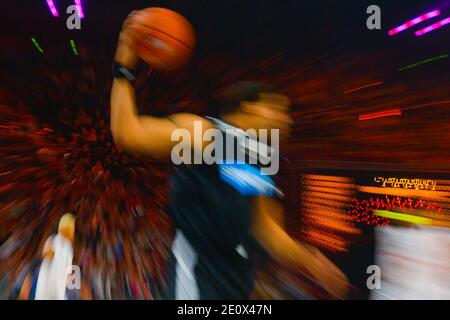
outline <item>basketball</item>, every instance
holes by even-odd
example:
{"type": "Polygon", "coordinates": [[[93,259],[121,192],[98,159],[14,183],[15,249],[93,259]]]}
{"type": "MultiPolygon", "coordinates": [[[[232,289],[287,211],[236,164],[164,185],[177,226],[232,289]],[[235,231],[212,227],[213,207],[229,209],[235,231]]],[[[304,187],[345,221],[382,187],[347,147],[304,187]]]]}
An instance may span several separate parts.
{"type": "Polygon", "coordinates": [[[175,70],[185,65],[189,60],[192,55],[195,45],[195,34],[192,26],[186,18],[179,14],[171,10],[163,8],[148,8],[139,11],[133,15],[128,26],[136,54],[143,60],[154,68],[162,70],[175,70]]]}

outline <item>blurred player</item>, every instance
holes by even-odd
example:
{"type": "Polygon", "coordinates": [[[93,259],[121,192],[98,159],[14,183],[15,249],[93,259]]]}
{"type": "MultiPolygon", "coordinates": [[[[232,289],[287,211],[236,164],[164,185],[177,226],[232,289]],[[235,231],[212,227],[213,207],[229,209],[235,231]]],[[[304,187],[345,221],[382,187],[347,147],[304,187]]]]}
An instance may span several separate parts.
{"type": "Polygon", "coordinates": [[[71,271],[73,255],[73,251],[72,242],[74,238],[75,224],[75,217],[71,214],[64,214],[60,220],[59,224],[58,233],[49,237],[46,242],[43,249],[43,259],[40,268],[36,286],[35,297],[36,300],[62,300],[66,299],[66,290],[67,278],[71,271]]]}
{"type": "MultiPolygon", "coordinates": [[[[252,241],[256,240],[271,255],[280,262],[288,264],[315,278],[334,298],[344,298],[347,290],[347,280],[343,273],[315,248],[292,239],[285,231],[279,221],[283,210],[279,197],[280,193],[272,179],[266,177],[262,188],[261,177],[249,166],[242,166],[237,174],[230,174],[232,168],[217,164],[185,164],[178,166],[172,181],[169,209],[176,227],[176,234],[172,246],[174,264],[168,277],[169,288],[166,299],[247,299],[254,286],[254,276],[252,264],[248,254],[252,241]]],[[[186,113],[174,114],[166,118],[138,115],[135,103],[135,92],[131,81],[138,59],[132,48],[129,31],[125,27],[121,32],[115,58],[114,77],[111,95],[111,130],[116,143],[122,150],[148,157],[169,158],[176,142],[170,139],[175,129],[183,129],[195,138],[195,122],[200,123],[204,133],[207,129],[215,128],[227,136],[227,129],[234,129],[238,132],[250,129],[279,129],[281,139],[287,138],[292,121],[289,112],[290,100],[269,85],[252,82],[241,82],[230,87],[223,95],[220,102],[221,114],[219,118],[208,118],[186,113]]],[[[209,144],[193,140],[191,153],[202,152],[209,144]]],[[[237,145],[237,153],[249,154],[248,146],[237,145]]]]}

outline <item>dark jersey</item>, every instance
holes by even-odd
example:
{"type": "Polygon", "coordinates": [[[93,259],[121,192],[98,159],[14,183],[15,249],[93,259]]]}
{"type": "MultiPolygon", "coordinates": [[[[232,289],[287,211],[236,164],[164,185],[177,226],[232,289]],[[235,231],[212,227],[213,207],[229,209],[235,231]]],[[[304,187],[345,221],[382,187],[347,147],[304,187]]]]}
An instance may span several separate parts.
{"type": "MultiPolygon", "coordinates": [[[[253,287],[254,274],[251,262],[247,254],[253,242],[249,234],[251,218],[251,206],[252,198],[259,194],[273,195],[278,192],[272,180],[266,176],[262,177],[259,173],[258,167],[247,164],[226,163],[209,165],[203,164],[188,165],[184,164],[179,166],[171,180],[172,190],[170,195],[169,210],[177,229],[181,230],[198,255],[194,271],[200,299],[247,299],[253,287]]],[[[217,128],[223,130],[222,122],[214,119],[217,128]]],[[[222,130],[224,136],[229,134],[222,130]]]]}

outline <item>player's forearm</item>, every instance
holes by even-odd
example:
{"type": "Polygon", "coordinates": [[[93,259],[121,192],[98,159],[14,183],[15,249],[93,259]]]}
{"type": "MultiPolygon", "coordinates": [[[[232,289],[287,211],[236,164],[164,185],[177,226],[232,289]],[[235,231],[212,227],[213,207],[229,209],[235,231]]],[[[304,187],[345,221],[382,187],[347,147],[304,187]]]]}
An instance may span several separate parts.
{"type": "Polygon", "coordinates": [[[129,81],[122,79],[114,79],[113,82],[111,96],[111,129],[115,142],[121,144],[126,143],[127,135],[130,140],[130,128],[136,127],[139,123],[138,116],[136,108],[133,88],[129,81]]]}
{"type": "Polygon", "coordinates": [[[283,209],[281,205],[276,199],[265,197],[257,197],[254,203],[254,212],[252,228],[252,233],[256,238],[276,260],[293,267],[298,268],[305,272],[312,274],[313,270],[310,252],[306,247],[288,235],[283,226],[282,219],[279,217],[283,215],[283,209]]]}
{"type": "Polygon", "coordinates": [[[25,279],[19,293],[18,299],[21,300],[28,300],[31,288],[31,276],[32,275],[28,274],[25,279]]]}
{"type": "Polygon", "coordinates": [[[309,262],[310,258],[311,258],[307,249],[293,239],[274,221],[269,217],[262,217],[255,222],[252,228],[252,233],[261,245],[268,251],[271,256],[282,263],[289,265],[295,268],[298,268],[305,272],[312,274],[313,272],[309,262]]]}

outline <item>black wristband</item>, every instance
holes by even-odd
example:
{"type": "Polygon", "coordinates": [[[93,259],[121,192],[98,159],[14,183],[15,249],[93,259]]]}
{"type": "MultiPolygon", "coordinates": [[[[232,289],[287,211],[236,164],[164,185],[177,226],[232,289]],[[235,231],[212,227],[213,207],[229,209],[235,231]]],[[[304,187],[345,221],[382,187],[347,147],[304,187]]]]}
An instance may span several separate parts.
{"type": "Polygon", "coordinates": [[[135,77],[134,76],[133,71],[125,67],[118,63],[119,62],[114,61],[112,65],[112,68],[113,78],[124,78],[132,82],[135,81],[135,77]]]}

